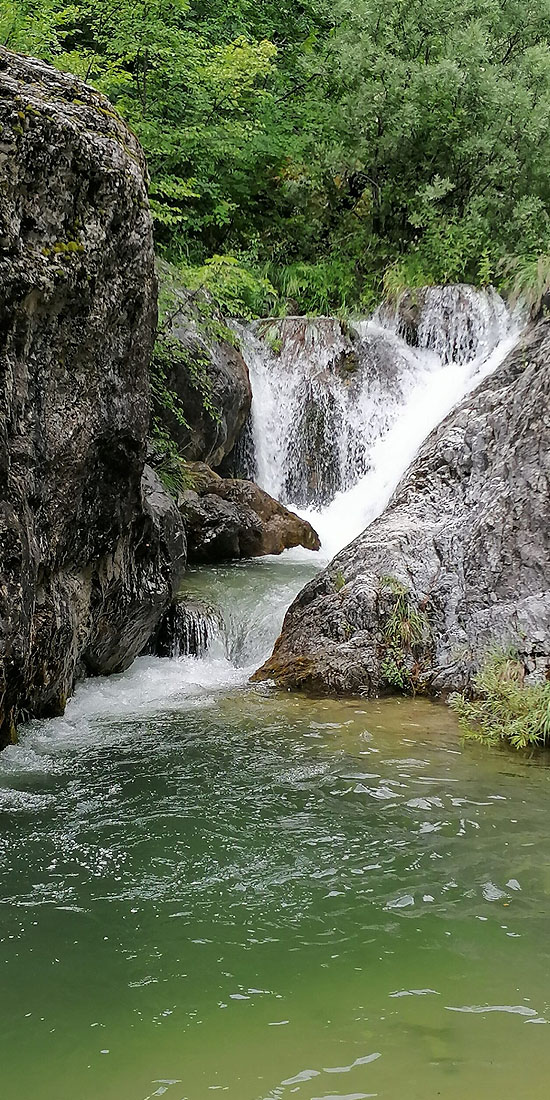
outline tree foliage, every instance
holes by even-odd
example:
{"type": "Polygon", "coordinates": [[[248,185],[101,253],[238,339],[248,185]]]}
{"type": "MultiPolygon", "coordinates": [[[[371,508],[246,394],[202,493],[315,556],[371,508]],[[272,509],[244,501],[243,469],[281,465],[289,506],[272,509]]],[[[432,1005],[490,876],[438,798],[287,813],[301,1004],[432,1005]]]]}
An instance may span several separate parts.
{"type": "Polygon", "coordinates": [[[481,283],[506,278],[507,270],[536,271],[538,255],[550,253],[550,0],[261,0],[5,0],[0,17],[0,40],[12,48],[37,54],[93,83],[109,96],[140,137],[150,162],[152,202],[159,250],[175,262],[228,276],[227,264],[237,267],[264,289],[271,308],[332,309],[370,306],[386,284],[465,280],[481,283]],[[278,292],[278,307],[268,284],[278,292]]]}

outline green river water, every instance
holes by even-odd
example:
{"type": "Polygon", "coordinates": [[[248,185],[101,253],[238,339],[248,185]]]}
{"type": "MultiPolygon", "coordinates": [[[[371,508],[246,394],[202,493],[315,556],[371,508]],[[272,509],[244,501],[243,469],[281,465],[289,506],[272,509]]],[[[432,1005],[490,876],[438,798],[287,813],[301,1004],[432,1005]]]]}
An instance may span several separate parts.
{"type": "Polygon", "coordinates": [[[246,632],[272,629],[280,596],[266,597],[276,575],[296,591],[312,567],[297,567],[291,583],[282,565],[266,564],[190,577],[189,587],[222,593],[233,585],[227,607],[240,609],[231,631],[234,653],[198,661],[141,659],[127,675],[82,686],[63,719],[29,726],[20,744],[0,756],[0,836],[1,1096],[9,1100],[196,1100],[360,1100],[376,1096],[390,1100],[546,1100],[550,1092],[550,987],[548,821],[550,777],[547,761],[461,745],[453,716],[444,707],[422,701],[315,700],[246,685],[246,632]]]}

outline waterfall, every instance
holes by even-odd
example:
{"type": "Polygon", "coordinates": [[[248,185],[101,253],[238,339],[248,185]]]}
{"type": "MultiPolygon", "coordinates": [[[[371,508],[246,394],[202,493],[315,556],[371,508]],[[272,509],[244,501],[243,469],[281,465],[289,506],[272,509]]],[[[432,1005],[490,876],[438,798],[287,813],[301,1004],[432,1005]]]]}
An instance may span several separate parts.
{"type": "Polygon", "coordinates": [[[503,300],[492,287],[480,292],[472,286],[458,284],[424,288],[416,293],[408,291],[402,296],[393,310],[382,307],[377,314],[386,317],[386,323],[406,341],[425,351],[433,350],[443,364],[453,362],[458,364],[486,358],[514,325],[503,300]]]}
{"type": "Polygon", "coordinates": [[[323,541],[320,555],[298,547],[281,555],[188,570],[181,599],[163,619],[150,651],[121,676],[92,679],[80,685],[63,718],[34,723],[33,744],[39,747],[57,733],[61,740],[97,741],[99,724],[107,730],[109,716],[178,711],[184,706],[200,707],[218,692],[241,692],[250,675],[269,655],[289,604],[312,576],[381,513],[424,439],[462,397],[496,368],[517,340],[522,318],[511,315],[495,291],[480,292],[468,287],[436,287],[403,297],[394,308],[381,308],[372,319],[346,324],[336,318],[289,318],[236,326],[250,374],[253,392],[252,413],[238,459],[261,486],[310,520],[323,541]]]}
{"type": "Polygon", "coordinates": [[[214,641],[218,639],[220,632],[219,613],[203,601],[191,599],[174,601],[163,616],[149,650],[157,656],[174,658],[183,657],[191,657],[200,658],[204,657],[214,641]]]}
{"type": "Polygon", "coordinates": [[[293,317],[260,322],[239,331],[243,353],[249,369],[253,394],[251,424],[256,480],[268,492],[309,519],[321,535],[323,558],[332,556],[380,514],[425,437],[470,390],[503,359],[518,337],[520,323],[494,290],[479,291],[467,286],[434,287],[403,296],[395,308],[382,307],[372,319],[347,324],[337,319],[293,317]]]}

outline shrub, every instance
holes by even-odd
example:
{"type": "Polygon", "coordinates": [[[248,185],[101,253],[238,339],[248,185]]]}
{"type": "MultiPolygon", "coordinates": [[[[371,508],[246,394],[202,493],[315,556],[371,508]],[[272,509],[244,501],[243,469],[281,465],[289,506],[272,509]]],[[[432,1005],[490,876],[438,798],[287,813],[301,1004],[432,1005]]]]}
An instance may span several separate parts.
{"type": "Polygon", "coordinates": [[[465,736],[484,744],[493,745],[505,742],[517,749],[550,745],[550,682],[546,681],[539,684],[525,684],[523,666],[512,653],[497,650],[490,653],[474,681],[474,699],[467,699],[464,694],[454,694],[450,700],[450,704],[457,714],[465,736]]]}

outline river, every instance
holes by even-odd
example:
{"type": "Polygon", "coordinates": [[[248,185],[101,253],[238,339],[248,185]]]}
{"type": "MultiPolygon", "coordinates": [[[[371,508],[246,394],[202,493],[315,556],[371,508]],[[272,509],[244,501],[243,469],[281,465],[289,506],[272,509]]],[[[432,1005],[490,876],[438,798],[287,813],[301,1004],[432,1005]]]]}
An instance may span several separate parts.
{"type": "MultiPolygon", "coordinates": [[[[0,963],[2,970],[0,1081],[8,1100],[207,1100],[219,1093],[233,1100],[361,1100],[375,1096],[393,1100],[547,1098],[550,1075],[550,951],[547,934],[550,879],[545,859],[550,772],[546,760],[462,745],[454,718],[444,706],[420,700],[313,699],[248,684],[249,674],[268,653],[290,600],[331,554],[379,512],[421,440],[454,402],[500,359],[516,333],[501,316],[502,330],[472,356],[436,345],[403,353],[411,376],[393,400],[365,387],[362,413],[342,393],[330,402],[332,434],[342,442],[340,475],[330,494],[317,477],[314,499],[300,503],[324,536],[321,557],[299,550],[249,563],[188,571],[183,595],[209,607],[210,648],[201,658],[141,659],[124,675],[81,684],[62,719],[31,723],[0,759],[0,963]],[[384,415],[367,415],[370,400],[384,415]]],[[[256,475],[284,496],[296,454],[288,447],[290,382],[264,370],[264,354],[251,333],[256,475]]]]}

